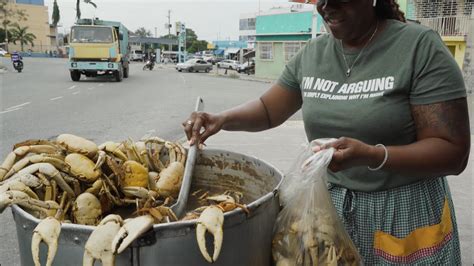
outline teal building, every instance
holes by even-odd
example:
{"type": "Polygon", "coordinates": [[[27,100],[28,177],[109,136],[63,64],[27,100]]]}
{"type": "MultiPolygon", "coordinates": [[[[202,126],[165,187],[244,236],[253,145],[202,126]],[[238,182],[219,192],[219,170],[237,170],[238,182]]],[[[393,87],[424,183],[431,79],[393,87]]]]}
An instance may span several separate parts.
{"type": "MultiPolygon", "coordinates": [[[[287,62],[301,49],[312,36],[313,10],[306,10],[304,11],[262,15],[256,17],[256,69],[255,73],[256,77],[274,79],[278,78],[287,62]]],[[[316,13],[316,34],[320,34],[325,32],[325,28],[320,15],[316,13]]]]}

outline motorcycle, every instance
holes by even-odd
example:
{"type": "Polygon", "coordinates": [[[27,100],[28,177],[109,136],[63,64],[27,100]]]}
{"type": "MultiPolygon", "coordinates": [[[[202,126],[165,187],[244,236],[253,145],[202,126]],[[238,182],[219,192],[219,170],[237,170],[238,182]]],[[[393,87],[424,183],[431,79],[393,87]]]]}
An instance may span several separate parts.
{"type": "Polygon", "coordinates": [[[23,62],[20,60],[16,61],[14,61],[13,64],[14,69],[18,71],[20,73],[22,71],[23,67],[23,62]]]}
{"type": "Polygon", "coordinates": [[[149,69],[150,71],[153,70],[153,69],[155,65],[155,59],[156,58],[152,57],[151,58],[147,60],[145,65],[143,66],[143,70],[145,70],[149,69]]]}

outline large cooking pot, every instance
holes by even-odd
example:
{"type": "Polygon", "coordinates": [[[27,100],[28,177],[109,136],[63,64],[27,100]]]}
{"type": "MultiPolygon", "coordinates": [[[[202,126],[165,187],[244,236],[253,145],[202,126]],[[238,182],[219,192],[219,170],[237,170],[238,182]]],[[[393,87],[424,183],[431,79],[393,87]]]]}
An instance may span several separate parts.
{"type": "MultiPolygon", "coordinates": [[[[206,149],[199,152],[195,166],[191,191],[199,189],[214,191],[237,190],[244,194],[243,202],[247,204],[251,214],[247,215],[242,209],[237,209],[225,214],[224,225],[224,238],[221,253],[215,265],[271,265],[271,249],[272,231],[279,209],[278,190],[283,177],[282,173],[270,164],[253,157],[229,151],[206,149]]],[[[196,221],[188,221],[154,225],[152,230],[136,241],[116,258],[116,265],[210,265],[200,253],[195,236],[196,221]]],[[[82,265],[82,261],[85,244],[94,227],[74,224],[64,224],[62,226],[59,242],[59,247],[53,265],[82,265]]],[[[16,205],[11,208],[16,225],[20,249],[21,261],[23,265],[33,265],[31,250],[31,241],[33,230],[40,221],[16,205]]],[[[40,244],[40,261],[45,264],[47,251],[45,244],[40,244]]],[[[213,238],[207,235],[206,240],[209,252],[212,257],[213,243],[213,238]]]]}

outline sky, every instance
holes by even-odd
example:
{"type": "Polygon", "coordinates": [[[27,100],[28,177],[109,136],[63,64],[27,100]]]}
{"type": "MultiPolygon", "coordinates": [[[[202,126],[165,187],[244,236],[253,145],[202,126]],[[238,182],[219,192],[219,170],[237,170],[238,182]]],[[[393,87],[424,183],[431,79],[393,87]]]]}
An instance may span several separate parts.
{"type": "MultiPolygon", "coordinates": [[[[169,33],[165,26],[168,22],[168,10],[171,10],[170,21],[173,26],[171,33],[175,32],[174,26],[176,21],[180,21],[185,23],[187,28],[193,29],[200,40],[212,41],[219,40],[238,40],[239,34],[239,19],[241,14],[258,12],[259,8],[263,11],[280,6],[286,7],[291,5],[288,0],[195,0],[191,1],[179,0],[168,1],[160,0],[91,0],[97,5],[97,9],[81,0],[81,8],[82,18],[98,17],[99,19],[119,21],[123,23],[129,30],[134,31],[140,27],[144,27],[149,30],[154,35],[156,30],[158,37],[169,33]]],[[[61,15],[59,32],[62,33],[68,32],[70,27],[74,24],[76,11],[75,10],[75,0],[57,0],[61,15]]],[[[53,0],[45,0],[45,5],[48,6],[50,21],[52,12],[53,0]]]]}

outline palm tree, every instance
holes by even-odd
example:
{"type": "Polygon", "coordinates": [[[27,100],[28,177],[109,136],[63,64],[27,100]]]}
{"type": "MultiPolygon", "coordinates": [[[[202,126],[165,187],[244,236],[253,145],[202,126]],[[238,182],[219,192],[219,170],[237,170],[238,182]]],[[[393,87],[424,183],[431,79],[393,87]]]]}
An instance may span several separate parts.
{"type": "MultiPolygon", "coordinates": [[[[79,19],[81,18],[80,4],[80,0],[76,0],[76,18],[79,19]]],[[[97,8],[97,5],[91,1],[89,0],[83,0],[84,2],[85,3],[90,4],[96,8],[97,8]]]]}
{"type": "Polygon", "coordinates": [[[16,24],[13,24],[13,28],[11,30],[12,35],[11,38],[14,44],[16,44],[16,41],[19,41],[21,45],[21,50],[24,51],[24,45],[26,44],[30,44],[34,47],[34,42],[33,42],[36,37],[34,34],[27,32],[28,28],[29,27],[22,27],[18,24],[14,23],[16,24]]]}
{"type": "Polygon", "coordinates": [[[53,7],[52,20],[52,24],[56,27],[60,19],[60,13],[59,8],[57,4],[57,2],[58,1],[54,0],[53,7]]]}

